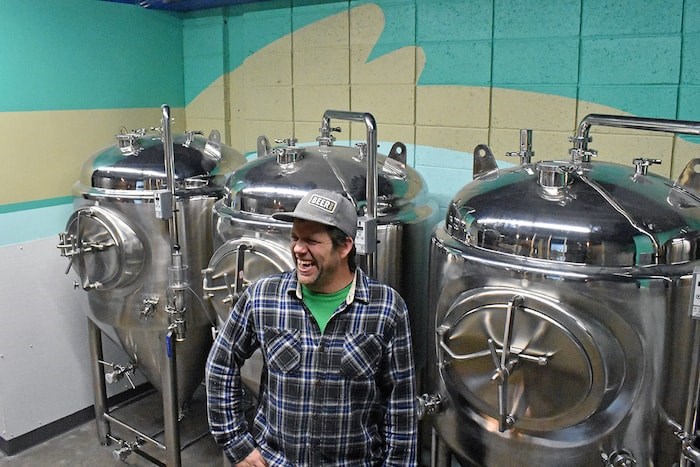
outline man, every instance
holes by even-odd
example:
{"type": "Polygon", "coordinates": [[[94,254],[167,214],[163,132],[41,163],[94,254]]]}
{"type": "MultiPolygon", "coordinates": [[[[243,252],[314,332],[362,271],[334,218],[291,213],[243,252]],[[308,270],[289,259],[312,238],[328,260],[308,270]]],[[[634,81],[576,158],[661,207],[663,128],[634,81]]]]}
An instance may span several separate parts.
{"type": "Polygon", "coordinates": [[[409,466],[417,464],[417,426],[415,377],[407,309],[403,300],[395,290],[365,275],[355,264],[356,211],[354,205],[340,194],[325,190],[313,190],[304,197],[292,213],[274,213],[274,219],[292,222],[291,250],[296,263],[295,270],[261,279],[247,289],[236,304],[212,346],[206,366],[207,405],[211,432],[229,460],[236,466],[409,466]],[[258,347],[263,351],[264,367],[258,405],[252,428],[247,425],[242,409],[240,367],[258,347]]]}

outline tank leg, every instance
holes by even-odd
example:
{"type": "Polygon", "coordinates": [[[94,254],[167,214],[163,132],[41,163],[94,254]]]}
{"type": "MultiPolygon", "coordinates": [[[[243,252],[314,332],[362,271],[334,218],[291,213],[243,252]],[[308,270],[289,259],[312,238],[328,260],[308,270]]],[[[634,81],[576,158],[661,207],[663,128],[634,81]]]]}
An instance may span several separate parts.
{"type": "Polygon", "coordinates": [[[432,430],[431,451],[431,467],[451,467],[451,455],[447,446],[439,437],[435,429],[432,430]]]}
{"type": "Polygon", "coordinates": [[[92,376],[94,400],[94,407],[98,438],[103,445],[109,445],[110,426],[105,417],[107,410],[107,404],[106,385],[104,368],[100,362],[103,361],[103,352],[101,331],[97,325],[89,318],[87,318],[88,328],[88,333],[92,372],[92,376]]]}
{"type": "Polygon", "coordinates": [[[169,467],[181,467],[181,452],[178,413],[177,383],[176,360],[176,341],[172,331],[168,331],[165,337],[165,347],[162,383],[163,391],[164,429],[167,465],[169,467]]]}

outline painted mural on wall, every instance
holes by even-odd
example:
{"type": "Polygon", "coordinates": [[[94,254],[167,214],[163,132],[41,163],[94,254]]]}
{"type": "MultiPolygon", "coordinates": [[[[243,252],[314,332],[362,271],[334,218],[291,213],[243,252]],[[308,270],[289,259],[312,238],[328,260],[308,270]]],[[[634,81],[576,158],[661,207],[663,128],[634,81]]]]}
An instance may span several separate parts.
{"type": "MultiPolygon", "coordinates": [[[[63,228],[64,213],[55,211],[70,202],[71,184],[77,179],[80,163],[112,141],[120,126],[135,128],[152,126],[160,100],[175,105],[177,131],[219,129],[227,142],[243,153],[252,151],[259,134],[274,138],[296,137],[301,143],[314,144],[323,110],[334,109],[371,112],[378,122],[379,138],[383,145],[402,140],[409,148],[409,161],[426,178],[429,188],[443,207],[452,194],[471,179],[471,152],[478,143],[489,144],[502,165],[517,161],[506,158],[506,152],[518,150],[518,129],[533,128],[535,160],[566,159],[577,122],[590,112],[700,120],[700,20],[700,3],[677,0],[629,1],[560,0],[443,0],[309,1],[274,0],[180,16],[119,4],[81,0],[69,0],[58,7],[51,1],[38,2],[33,13],[23,1],[3,3],[3,16],[17,38],[10,56],[12,97],[0,100],[0,125],[12,135],[4,153],[25,155],[6,158],[0,197],[0,228],[4,232],[0,244],[40,238],[63,228]],[[21,81],[23,57],[35,56],[41,51],[37,75],[52,78],[21,81]],[[37,209],[43,209],[41,229],[5,229],[10,225],[36,225],[37,209]],[[112,38],[95,53],[93,43],[109,30],[112,38]],[[165,70],[142,65],[160,59],[170,64],[165,70]],[[177,76],[175,88],[156,84],[168,76],[177,76]],[[53,11],[62,21],[46,23],[47,11],[53,11]],[[171,66],[179,63],[185,79],[171,66]],[[87,95],[101,96],[87,103],[87,95]],[[147,36],[140,28],[149,24],[147,36]]],[[[592,135],[600,159],[627,164],[639,156],[664,160],[651,170],[675,178],[699,152],[698,139],[604,129],[592,135]]],[[[361,128],[345,128],[338,141],[359,139],[361,128]]]]}
{"type": "MultiPolygon", "coordinates": [[[[221,122],[235,146],[251,152],[259,134],[277,138],[294,136],[302,142],[313,143],[322,113],[327,107],[371,112],[378,121],[380,141],[402,140],[412,148],[413,161],[442,203],[471,178],[471,152],[477,143],[489,143],[497,157],[507,164],[505,153],[518,150],[518,129],[533,128],[536,160],[567,159],[571,137],[580,119],[589,113],[624,114],[658,118],[700,119],[700,113],[693,104],[698,79],[688,68],[688,44],[698,40],[688,23],[700,10],[681,1],[645,3],[645,11],[638,11],[633,2],[598,2],[570,0],[560,2],[416,1],[355,2],[334,4],[338,10],[319,20],[295,29],[303,14],[280,8],[275,16],[268,9],[264,18],[254,11],[243,17],[227,18],[229,27],[257,23],[261,30],[279,31],[283,22],[292,30],[238,62],[232,71],[187,102],[188,123],[211,112],[212,95],[227,90],[230,120],[221,122]]],[[[657,133],[602,129],[590,146],[598,150],[600,159],[631,165],[633,157],[662,158],[663,164],[652,170],[674,178],[699,151],[692,139],[657,133]]]]}

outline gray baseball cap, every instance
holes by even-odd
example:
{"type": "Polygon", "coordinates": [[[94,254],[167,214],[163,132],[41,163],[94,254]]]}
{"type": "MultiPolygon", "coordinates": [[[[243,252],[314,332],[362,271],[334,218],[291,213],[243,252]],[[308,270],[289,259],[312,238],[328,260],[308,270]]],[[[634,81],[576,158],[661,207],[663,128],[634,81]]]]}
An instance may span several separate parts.
{"type": "Polygon", "coordinates": [[[273,219],[291,222],[295,219],[299,219],[317,222],[323,224],[336,227],[352,238],[355,238],[357,227],[357,213],[355,207],[351,201],[339,193],[327,190],[319,189],[308,192],[297,205],[293,212],[280,212],[272,214],[273,219]]]}

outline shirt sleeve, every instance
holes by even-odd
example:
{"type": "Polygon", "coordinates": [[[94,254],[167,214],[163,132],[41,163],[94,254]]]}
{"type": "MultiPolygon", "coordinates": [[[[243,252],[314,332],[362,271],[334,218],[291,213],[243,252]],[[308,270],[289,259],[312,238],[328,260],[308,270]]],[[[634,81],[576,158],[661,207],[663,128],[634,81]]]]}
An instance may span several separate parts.
{"type": "Polygon", "coordinates": [[[407,467],[417,465],[418,442],[417,438],[418,426],[415,367],[413,359],[408,311],[404,302],[399,296],[397,305],[398,310],[395,331],[390,344],[388,355],[389,360],[388,383],[389,394],[385,419],[385,431],[387,451],[385,466],[407,467]]]}
{"type": "Polygon", "coordinates": [[[256,444],[248,429],[242,401],[242,386],[240,370],[243,363],[257,347],[257,340],[253,331],[253,319],[250,312],[251,304],[248,289],[236,304],[212,345],[205,367],[205,381],[207,396],[207,413],[210,430],[216,442],[222,446],[225,454],[234,464],[241,461],[256,448],[256,444]]]}

